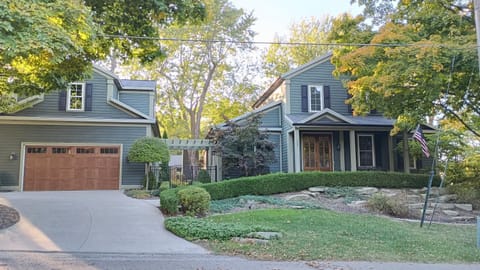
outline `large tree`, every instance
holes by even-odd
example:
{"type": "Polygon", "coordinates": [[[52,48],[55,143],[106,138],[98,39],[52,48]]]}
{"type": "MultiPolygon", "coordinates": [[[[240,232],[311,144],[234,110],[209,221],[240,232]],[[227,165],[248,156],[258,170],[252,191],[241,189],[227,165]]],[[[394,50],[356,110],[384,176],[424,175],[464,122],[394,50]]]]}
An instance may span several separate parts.
{"type": "Polygon", "coordinates": [[[312,17],[308,19],[304,19],[296,23],[291,24],[288,36],[276,36],[273,43],[269,47],[265,54],[263,66],[267,76],[273,77],[277,77],[282,74],[293,68],[304,64],[326,53],[330,48],[324,45],[327,41],[327,36],[330,30],[331,26],[332,17],[328,17],[318,18],[312,17]]]}
{"type": "Polygon", "coordinates": [[[399,1],[398,5],[376,32],[367,27],[363,17],[342,16],[334,21],[330,39],[339,43],[349,43],[370,44],[366,46],[342,46],[335,49],[332,61],[336,67],[335,75],[347,75],[346,87],[353,98],[349,100],[356,114],[364,114],[375,108],[388,116],[396,119],[396,131],[412,128],[416,123],[425,121],[426,116],[438,115],[456,121],[480,138],[480,83],[475,42],[475,30],[473,16],[473,7],[471,2],[451,0],[419,1],[399,1]]]}
{"type": "Polygon", "coordinates": [[[14,95],[29,96],[64,88],[69,82],[81,80],[90,75],[91,71],[92,61],[103,59],[112,52],[125,58],[138,58],[144,62],[153,60],[161,54],[159,43],[148,38],[157,38],[157,28],[176,22],[184,23],[202,17],[204,7],[200,0],[152,0],[140,1],[108,0],[101,1],[61,0],[8,0],[0,2],[0,113],[7,112],[16,107],[14,95]]]}
{"type": "MultiPolygon", "coordinates": [[[[212,106],[221,109],[228,110],[228,106],[251,96],[252,88],[242,85],[246,82],[237,77],[244,72],[238,72],[236,64],[239,60],[238,53],[247,51],[251,49],[248,42],[252,40],[254,34],[250,28],[254,20],[251,14],[247,14],[241,9],[236,8],[226,0],[206,0],[206,16],[203,25],[174,25],[161,31],[161,37],[170,40],[163,43],[167,58],[163,61],[156,61],[142,68],[138,75],[153,78],[158,78],[158,104],[160,125],[167,130],[170,137],[202,138],[201,126],[207,100],[211,102],[212,106]],[[244,89],[243,95],[236,95],[234,89],[244,89]]],[[[218,116],[223,112],[217,111],[218,116]]]]}

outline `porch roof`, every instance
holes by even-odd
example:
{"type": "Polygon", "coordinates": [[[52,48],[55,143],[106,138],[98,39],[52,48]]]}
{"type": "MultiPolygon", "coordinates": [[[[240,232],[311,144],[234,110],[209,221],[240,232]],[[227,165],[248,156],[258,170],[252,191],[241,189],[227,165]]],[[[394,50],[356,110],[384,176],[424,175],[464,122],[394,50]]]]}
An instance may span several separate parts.
{"type": "Polygon", "coordinates": [[[319,114],[317,118],[315,118],[315,114],[309,113],[296,113],[294,114],[287,114],[286,117],[288,117],[292,123],[292,125],[315,125],[320,126],[325,125],[358,126],[394,126],[394,120],[380,116],[361,116],[341,115],[340,119],[337,114],[319,114]],[[324,116],[330,116],[330,118],[336,118],[340,121],[330,121],[324,116]],[[322,119],[321,118],[326,120],[322,121],[316,120],[315,119],[322,119]]]}

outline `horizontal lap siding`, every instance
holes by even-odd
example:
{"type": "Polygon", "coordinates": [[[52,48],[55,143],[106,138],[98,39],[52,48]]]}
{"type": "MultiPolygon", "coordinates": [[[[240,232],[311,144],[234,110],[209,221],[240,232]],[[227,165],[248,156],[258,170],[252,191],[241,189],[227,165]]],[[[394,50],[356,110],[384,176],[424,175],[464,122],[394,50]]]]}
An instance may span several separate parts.
{"type": "Polygon", "coordinates": [[[137,92],[139,93],[131,92],[124,92],[120,91],[119,98],[120,101],[130,106],[147,115],[150,115],[150,94],[153,92],[137,92]]]}
{"type": "Polygon", "coordinates": [[[332,74],[334,67],[329,61],[327,61],[297,75],[290,79],[290,113],[300,113],[302,108],[301,103],[301,85],[326,85],[330,86],[331,109],[342,114],[348,114],[348,108],[344,101],[347,99],[347,92],[343,86],[341,81],[335,78],[332,74]]]}
{"type": "Polygon", "coordinates": [[[0,186],[17,186],[19,177],[21,144],[23,142],[48,143],[56,143],[115,144],[123,144],[122,163],[122,185],[141,185],[144,174],[144,164],[127,162],[127,155],[131,145],[136,139],[146,136],[146,126],[48,126],[26,125],[0,125],[0,186]],[[15,152],[18,156],[18,160],[9,160],[9,154],[15,152]]]}
{"type": "MultiPolygon", "coordinates": [[[[85,82],[93,84],[93,96],[92,111],[78,112],[58,111],[59,91],[52,92],[45,95],[44,101],[31,108],[26,109],[15,114],[15,115],[22,116],[49,117],[53,117],[57,118],[61,117],[68,118],[89,118],[120,119],[122,118],[127,119],[134,119],[139,117],[134,117],[112,106],[107,103],[107,81],[105,77],[95,72],[93,77],[85,82]]],[[[114,84],[114,90],[116,87],[114,84]]]]}
{"type": "Polygon", "coordinates": [[[274,150],[275,156],[275,160],[269,165],[270,171],[270,173],[280,172],[281,170],[280,166],[281,162],[281,134],[279,133],[270,133],[269,136],[269,140],[273,142],[275,146],[274,150]]]}
{"type": "Polygon", "coordinates": [[[281,111],[280,104],[279,106],[266,112],[262,113],[261,122],[260,126],[265,128],[272,127],[281,127],[281,111]]]}

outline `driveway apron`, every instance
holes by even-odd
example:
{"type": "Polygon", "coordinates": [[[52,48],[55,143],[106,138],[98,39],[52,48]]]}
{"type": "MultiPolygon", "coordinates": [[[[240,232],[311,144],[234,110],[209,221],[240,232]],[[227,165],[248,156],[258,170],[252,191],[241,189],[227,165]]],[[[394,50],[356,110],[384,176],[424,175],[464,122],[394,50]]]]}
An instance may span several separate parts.
{"type": "Polygon", "coordinates": [[[126,196],[120,191],[57,191],[53,192],[20,192],[0,193],[0,203],[15,208],[20,214],[20,222],[6,229],[0,230],[0,250],[7,251],[49,251],[72,252],[119,252],[142,253],[187,254],[204,254],[208,253],[205,249],[178,237],[165,230],[163,223],[164,219],[156,205],[156,201],[148,201],[133,199],[126,196]]]}

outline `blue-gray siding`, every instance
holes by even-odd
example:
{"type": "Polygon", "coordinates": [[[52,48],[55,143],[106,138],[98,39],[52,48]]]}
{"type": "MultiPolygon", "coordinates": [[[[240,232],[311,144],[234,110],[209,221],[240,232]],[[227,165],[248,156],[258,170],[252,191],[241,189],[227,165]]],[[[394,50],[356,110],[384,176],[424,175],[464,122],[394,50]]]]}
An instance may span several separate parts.
{"type": "Polygon", "coordinates": [[[9,156],[12,152],[20,155],[22,142],[47,143],[66,143],[119,144],[123,145],[122,162],[122,185],[141,185],[143,180],[144,172],[144,164],[127,162],[127,154],[131,145],[136,139],[146,136],[147,126],[143,125],[135,126],[64,126],[32,125],[0,125],[0,186],[15,186],[19,185],[20,157],[16,160],[10,160],[9,156]]]}
{"type": "MultiPolygon", "coordinates": [[[[93,77],[85,82],[93,84],[93,94],[92,111],[78,112],[59,111],[58,105],[59,99],[59,91],[56,91],[46,94],[44,101],[31,108],[16,113],[15,115],[21,116],[52,117],[59,118],[57,117],[74,118],[94,118],[117,119],[121,118],[126,119],[133,119],[137,118],[118,109],[107,103],[107,79],[103,76],[96,72],[94,72],[93,77]]],[[[115,84],[113,89],[116,89],[115,84]]]]}
{"type": "Polygon", "coordinates": [[[348,97],[346,89],[343,86],[341,80],[335,78],[332,74],[334,67],[328,60],[312,68],[297,75],[290,79],[290,113],[300,113],[302,108],[301,97],[301,85],[324,85],[330,86],[331,109],[342,114],[349,114],[348,107],[345,103],[345,101],[348,97]]]}
{"type": "Polygon", "coordinates": [[[282,132],[282,166],[283,172],[288,172],[288,136],[289,138],[288,132],[292,127],[289,123],[284,117],[282,120],[283,121],[282,132]]]}
{"type": "Polygon", "coordinates": [[[150,96],[151,92],[143,92],[139,91],[135,92],[128,92],[120,91],[119,94],[119,100],[133,108],[134,108],[143,113],[147,115],[150,115],[150,96]]]}
{"type": "Polygon", "coordinates": [[[281,144],[282,137],[280,133],[270,133],[269,136],[269,140],[273,142],[275,145],[274,151],[275,155],[275,160],[269,165],[270,173],[282,172],[281,171],[281,148],[282,142],[281,144]]]}
{"type": "Polygon", "coordinates": [[[280,103],[279,105],[275,107],[275,108],[262,113],[261,123],[260,126],[265,128],[272,127],[281,127],[282,116],[281,113],[281,108],[280,103]]]}

